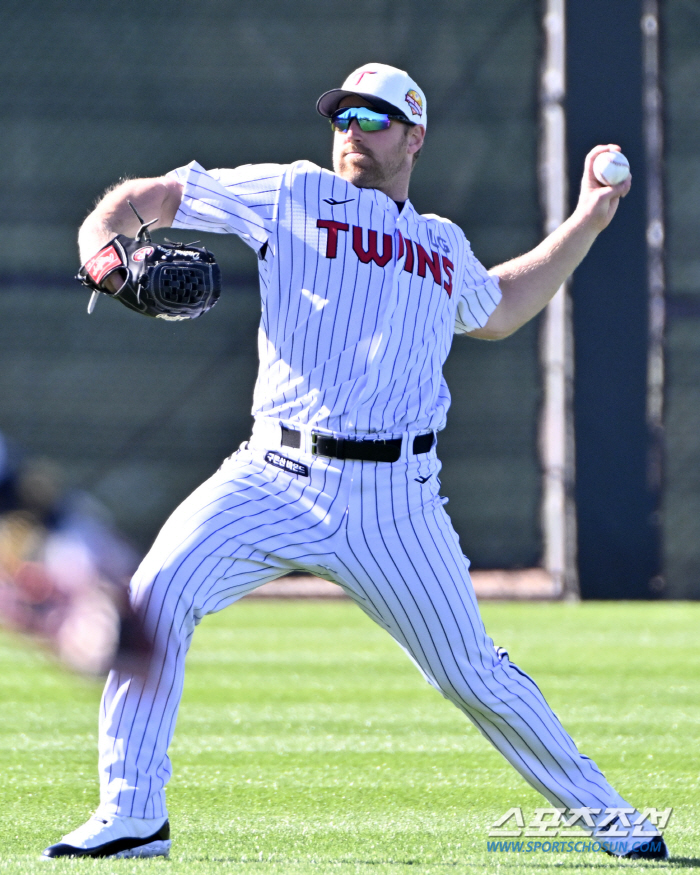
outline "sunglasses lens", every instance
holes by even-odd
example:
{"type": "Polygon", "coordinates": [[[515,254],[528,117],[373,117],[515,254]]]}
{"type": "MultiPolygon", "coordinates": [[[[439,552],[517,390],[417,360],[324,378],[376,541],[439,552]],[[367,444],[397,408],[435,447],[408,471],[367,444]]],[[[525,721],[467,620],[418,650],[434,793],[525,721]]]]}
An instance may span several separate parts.
{"type": "Polygon", "coordinates": [[[330,124],[334,131],[345,133],[349,127],[351,119],[347,117],[347,113],[340,113],[330,119],[330,124]]]}
{"type": "Polygon", "coordinates": [[[389,128],[391,124],[391,120],[388,115],[363,108],[350,108],[336,113],[331,120],[331,125],[335,131],[344,133],[348,131],[352,119],[356,119],[360,128],[364,132],[373,132],[389,128]]]}
{"type": "Polygon", "coordinates": [[[363,115],[358,115],[358,123],[361,129],[366,132],[371,132],[380,130],[384,130],[390,127],[391,121],[387,115],[371,111],[367,109],[363,115]]]}

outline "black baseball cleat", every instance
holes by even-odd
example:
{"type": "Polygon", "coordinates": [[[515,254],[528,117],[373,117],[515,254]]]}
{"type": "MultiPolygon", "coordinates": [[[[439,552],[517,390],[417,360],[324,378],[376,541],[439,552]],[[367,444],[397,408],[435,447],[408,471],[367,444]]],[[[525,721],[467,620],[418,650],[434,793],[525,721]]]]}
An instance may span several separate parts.
{"type": "Polygon", "coordinates": [[[617,854],[605,847],[604,842],[602,845],[603,850],[609,855],[621,859],[667,860],[671,857],[662,835],[656,835],[641,839],[636,840],[631,850],[622,854],[617,854]]]}
{"type": "Polygon", "coordinates": [[[639,842],[628,852],[621,857],[624,859],[668,860],[670,856],[668,849],[662,836],[658,835],[639,842]]]}
{"type": "Polygon", "coordinates": [[[62,857],[125,858],[168,856],[171,844],[169,822],[167,818],[148,819],[110,815],[103,817],[94,814],[85,824],[63,837],[61,841],[45,849],[39,859],[46,860],[62,857]]]}

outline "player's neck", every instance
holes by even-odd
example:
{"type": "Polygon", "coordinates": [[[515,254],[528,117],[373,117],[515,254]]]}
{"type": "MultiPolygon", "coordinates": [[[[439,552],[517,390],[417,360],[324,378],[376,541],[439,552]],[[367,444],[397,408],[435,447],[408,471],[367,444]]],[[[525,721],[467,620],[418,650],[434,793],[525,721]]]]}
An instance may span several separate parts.
{"type": "Polygon", "coordinates": [[[366,188],[380,191],[385,194],[399,206],[399,211],[408,199],[408,180],[402,180],[400,181],[392,180],[385,183],[373,183],[363,184],[363,179],[357,179],[349,178],[343,174],[339,174],[349,182],[359,188],[366,188]]]}
{"type": "Polygon", "coordinates": [[[408,199],[408,184],[404,187],[398,187],[394,188],[390,187],[376,187],[397,204],[404,204],[408,199]]]}
{"type": "Polygon", "coordinates": [[[374,186],[377,190],[381,191],[396,203],[403,203],[408,199],[408,195],[410,179],[410,171],[403,173],[397,174],[392,178],[382,182],[374,186]]]}

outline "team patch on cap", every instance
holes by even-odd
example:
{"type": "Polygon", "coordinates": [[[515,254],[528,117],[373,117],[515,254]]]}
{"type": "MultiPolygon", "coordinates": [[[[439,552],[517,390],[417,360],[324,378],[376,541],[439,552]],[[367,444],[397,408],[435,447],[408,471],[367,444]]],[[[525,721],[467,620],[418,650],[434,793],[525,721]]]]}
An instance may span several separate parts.
{"type": "Polygon", "coordinates": [[[405,94],[405,99],[409,106],[413,115],[422,116],[423,112],[422,98],[415,90],[411,89],[405,94]]]}

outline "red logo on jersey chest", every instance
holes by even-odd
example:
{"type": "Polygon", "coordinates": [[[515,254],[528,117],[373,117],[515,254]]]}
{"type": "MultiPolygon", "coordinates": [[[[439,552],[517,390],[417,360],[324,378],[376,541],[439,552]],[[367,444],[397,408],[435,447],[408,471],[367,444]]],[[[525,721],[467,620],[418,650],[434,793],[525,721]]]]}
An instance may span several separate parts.
{"type": "MultiPolygon", "coordinates": [[[[393,240],[389,234],[383,234],[381,255],[378,246],[378,231],[371,229],[365,229],[360,226],[351,226],[347,223],[319,219],[316,224],[318,228],[327,230],[325,257],[333,259],[337,257],[339,232],[349,232],[352,228],[352,248],[362,264],[373,262],[380,267],[385,267],[393,257],[393,240]],[[368,243],[365,249],[365,239],[368,243]]],[[[405,258],[403,268],[407,273],[416,273],[420,277],[425,278],[429,269],[435,283],[443,288],[451,298],[453,287],[453,275],[454,265],[447,257],[432,249],[428,251],[421,244],[404,237],[398,232],[398,244],[397,259],[405,258]]]]}

